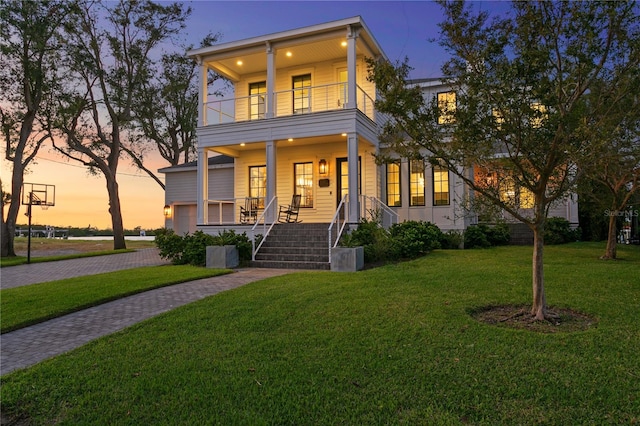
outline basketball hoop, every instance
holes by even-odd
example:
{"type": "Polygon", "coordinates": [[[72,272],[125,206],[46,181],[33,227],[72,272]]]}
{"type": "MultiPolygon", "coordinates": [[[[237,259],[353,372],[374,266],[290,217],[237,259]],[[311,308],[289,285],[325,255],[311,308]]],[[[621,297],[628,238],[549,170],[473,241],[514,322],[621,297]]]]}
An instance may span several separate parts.
{"type": "Polygon", "coordinates": [[[39,205],[43,210],[47,210],[51,206],[55,206],[55,186],[46,184],[23,183],[22,188],[22,204],[27,206],[28,226],[27,262],[29,265],[31,258],[31,240],[32,226],[32,207],[35,205],[39,205]]]}

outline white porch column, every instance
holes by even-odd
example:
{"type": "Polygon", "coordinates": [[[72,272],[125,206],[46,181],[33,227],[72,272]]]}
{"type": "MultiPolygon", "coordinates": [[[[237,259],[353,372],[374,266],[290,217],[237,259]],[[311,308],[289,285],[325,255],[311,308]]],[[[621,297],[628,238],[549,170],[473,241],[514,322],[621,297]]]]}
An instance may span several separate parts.
{"type": "Polygon", "coordinates": [[[266,98],[266,110],[265,114],[266,118],[272,118],[276,116],[275,111],[275,75],[276,71],[275,66],[275,57],[276,53],[275,50],[268,41],[266,50],[267,56],[267,68],[266,91],[267,89],[266,98]]]}
{"type": "Polygon", "coordinates": [[[348,133],[348,189],[348,200],[349,204],[348,223],[357,224],[360,219],[359,192],[358,190],[359,176],[359,168],[358,137],[356,133],[348,133]]]}
{"type": "MultiPolygon", "coordinates": [[[[275,141],[271,140],[266,142],[266,153],[265,151],[266,159],[266,194],[265,207],[277,193],[277,154],[276,156],[277,144],[275,141]]],[[[271,214],[265,219],[268,221],[275,221],[275,208],[272,206],[271,214]]]]}
{"type": "Polygon", "coordinates": [[[348,27],[347,42],[347,108],[357,108],[357,103],[356,68],[356,43],[358,36],[358,30],[350,26],[348,27]]]}
{"type": "Polygon", "coordinates": [[[204,148],[198,148],[197,175],[197,225],[204,225],[208,224],[208,151],[204,148]]]}
{"type": "Polygon", "coordinates": [[[208,69],[206,65],[202,60],[202,58],[198,57],[197,60],[199,66],[198,83],[199,87],[198,102],[198,127],[201,127],[207,124],[206,111],[205,103],[207,102],[208,89],[207,84],[208,80],[207,77],[208,69]]]}

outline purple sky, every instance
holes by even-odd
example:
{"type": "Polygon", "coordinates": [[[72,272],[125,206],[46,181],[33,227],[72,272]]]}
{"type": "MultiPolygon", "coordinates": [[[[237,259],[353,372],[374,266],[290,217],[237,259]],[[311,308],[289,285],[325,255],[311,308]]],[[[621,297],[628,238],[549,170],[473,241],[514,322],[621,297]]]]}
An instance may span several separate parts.
{"type": "MultiPolygon", "coordinates": [[[[409,77],[414,78],[440,77],[440,67],[449,55],[436,43],[428,40],[438,38],[439,32],[438,23],[442,20],[441,7],[432,1],[239,1],[215,1],[195,0],[184,3],[192,7],[193,11],[185,34],[189,43],[197,44],[207,32],[222,33],[221,42],[228,42],[322,23],[360,15],[391,61],[402,60],[406,55],[409,59],[409,63],[414,69],[409,77]]],[[[483,9],[498,10],[508,6],[506,2],[488,1],[475,1],[474,6],[483,9]]]]}

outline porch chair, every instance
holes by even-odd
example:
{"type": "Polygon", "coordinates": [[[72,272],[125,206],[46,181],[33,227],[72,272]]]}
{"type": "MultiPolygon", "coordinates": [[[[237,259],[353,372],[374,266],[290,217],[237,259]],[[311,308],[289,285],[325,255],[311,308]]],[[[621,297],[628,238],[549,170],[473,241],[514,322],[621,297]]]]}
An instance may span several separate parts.
{"type": "Polygon", "coordinates": [[[254,223],[257,219],[258,210],[259,206],[259,197],[246,197],[245,200],[245,207],[240,206],[240,223],[247,223],[251,222],[254,223]]]}
{"type": "Polygon", "coordinates": [[[298,222],[298,214],[300,206],[301,200],[301,194],[297,194],[292,197],[291,205],[285,206],[279,206],[278,222],[294,223],[298,222]]]}

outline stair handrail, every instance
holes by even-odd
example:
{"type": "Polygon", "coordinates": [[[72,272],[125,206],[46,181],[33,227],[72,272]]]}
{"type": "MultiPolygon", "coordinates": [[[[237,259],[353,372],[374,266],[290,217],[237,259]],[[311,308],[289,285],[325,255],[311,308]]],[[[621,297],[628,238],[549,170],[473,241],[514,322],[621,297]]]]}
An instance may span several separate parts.
{"type": "Polygon", "coordinates": [[[348,204],[347,200],[348,194],[345,194],[341,200],[338,206],[331,222],[328,228],[328,241],[329,259],[329,263],[331,263],[331,254],[332,248],[336,247],[339,241],[343,231],[347,222],[348,214],[348,204]],[[332,246],[332,233],[334,225],[338,226],[335,242],[332,246]],[[343,211],[343,220],[341,226],[339,223],[340,218],[340,214],[341,208],[343,211]]]}
{"type": "Polygon", "coordinates": [[[252,232],[251,238],[252,244],[252,261],[255,261],[256,254],[262,246],[271,230],[277,221],[274,220],[275,216],[275,210],[277,206],[277,196],[274,196],[267,205],[260,216],[259,216],[251,230],[252,232]],[[256,230],[259,225],[262,225],[263,232],[261,241],[256,248],[255,238],[256,230]],[[269,223],[266,218],[271,218],[271,222],[269,223]],[[269,214],[272,210],[273,210],[273,214],[269,214]]]}
{"type": "Polygon", "coordinates": [[[366,195],[361,195],[361,200],[360,204],[362,209],[361,217],[366,218],[370,215],[372,220],[377,220],[384,229],[388,229],[393,225],[398,223],[398,214],[392,209],[379,199],[375,197],[366,195]],[[375,217],[379,211],[382,217],[375,217]],[[368,203],[372,207],[367,208],[368,203]]]}

